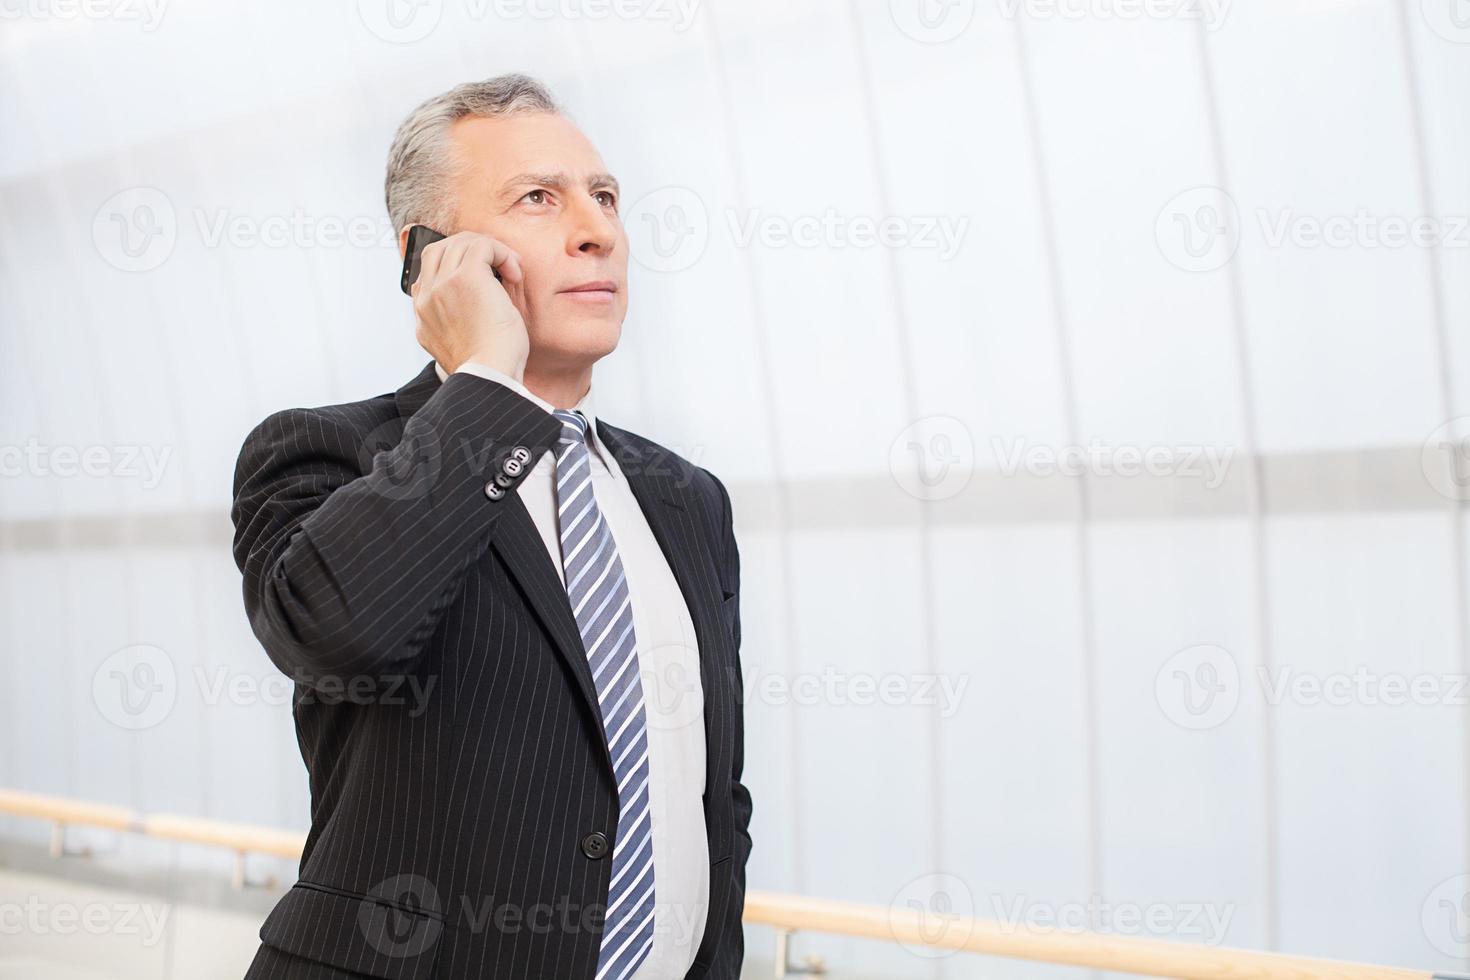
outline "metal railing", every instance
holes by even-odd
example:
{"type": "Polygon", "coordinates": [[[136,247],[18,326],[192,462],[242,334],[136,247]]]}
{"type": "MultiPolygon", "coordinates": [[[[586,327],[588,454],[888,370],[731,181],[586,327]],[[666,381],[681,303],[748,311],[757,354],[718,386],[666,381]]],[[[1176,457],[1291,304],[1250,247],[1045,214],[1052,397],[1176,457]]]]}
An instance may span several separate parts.
{"type": "MultiPolygon", "coordinates": [[[[1147,976],[1215,980],[1470,980],[1459,975],[1085,931],[1019,929],[988,920],[753,890],[746,893],[744,921],[773,928],[777,937],[776,976],[823,973],[821,962],[812,957],[800,965],[789,962],[789,939],[797,932],[822,933],[1057,964],[1147,976]]],[[[74,825],[140,834],[159,839],[222,848],[235,854],[233,884],[244,888],[246,858],[253,853],[299,860],[306,834],[180,815],[142,815],[122,807],[0,788],[0,813],[44,821],[52,826],[51,851],[56,858],[65,855],[65,829],[74,825]]]]}

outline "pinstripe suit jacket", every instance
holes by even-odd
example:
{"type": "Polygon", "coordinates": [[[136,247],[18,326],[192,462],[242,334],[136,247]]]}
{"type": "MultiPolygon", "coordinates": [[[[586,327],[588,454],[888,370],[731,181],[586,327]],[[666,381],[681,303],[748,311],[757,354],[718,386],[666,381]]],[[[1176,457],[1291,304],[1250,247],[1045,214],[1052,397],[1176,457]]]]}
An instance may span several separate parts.
{"type": "MultiPolygon", "coordinates": [[[[248,980],[272,978],[593,978],[612,863],[602,843],[617,837],[618,801],[591,674],[564,588],[515,487],[560,435],[561,422],[504,385],[461,373],[440,382],[431,364],[395,393],[346,405],[282,411],[263,421],[245,440],[235,474],[234,549],[252,629],[275,665],[296,681],[295,724],[310,783],[313,814],[297,882],[268,916],[248,980]]],[[[738,557],[728,493],[714,475],[638,435],[599,422],[599,432],[626,475],[687,601],[699,645],[708,781],[703,800],[711,866],[706,929],[689,977],[736,978],[744,955],[741,926],[752,800],[742,782],[743,736],[738,557]]]]}

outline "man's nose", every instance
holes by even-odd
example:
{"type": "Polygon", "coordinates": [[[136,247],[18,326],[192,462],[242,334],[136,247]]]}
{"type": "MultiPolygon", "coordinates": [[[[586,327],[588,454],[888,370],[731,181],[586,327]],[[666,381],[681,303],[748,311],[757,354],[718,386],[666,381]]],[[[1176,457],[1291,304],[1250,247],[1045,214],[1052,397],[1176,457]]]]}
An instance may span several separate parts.
{"type": "Polygon", "coordinates": [[[615,225],[603,207],[590,197],[586,197],[570,209],[572,224],[569,240],[569,251],[584,253],[611,253],[616,245],[618,236],[615,225]]]}

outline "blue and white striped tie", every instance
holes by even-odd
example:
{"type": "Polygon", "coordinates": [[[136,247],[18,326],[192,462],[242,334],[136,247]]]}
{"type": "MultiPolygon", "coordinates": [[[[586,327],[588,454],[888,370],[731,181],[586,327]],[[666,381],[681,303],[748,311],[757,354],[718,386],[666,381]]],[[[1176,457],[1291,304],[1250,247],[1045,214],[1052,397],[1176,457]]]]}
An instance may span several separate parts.
{"type": "Polygon", "coordinates": [[[617,780],[619,796],[618,834],[613,848],[607,909],[595,980],[622,980],[632,975],[651,949],[654,936],[654,871],[649,809],[649,764],[645,714],[629,593],[623,568],[609,526],[600,513],[593,491],[587,440],[588,422],[579,412],[558,409],[553,413],[563,424],[556,457],[556,478],[561,550],[567,591],[595,682],[605,734],[617,780]]]}

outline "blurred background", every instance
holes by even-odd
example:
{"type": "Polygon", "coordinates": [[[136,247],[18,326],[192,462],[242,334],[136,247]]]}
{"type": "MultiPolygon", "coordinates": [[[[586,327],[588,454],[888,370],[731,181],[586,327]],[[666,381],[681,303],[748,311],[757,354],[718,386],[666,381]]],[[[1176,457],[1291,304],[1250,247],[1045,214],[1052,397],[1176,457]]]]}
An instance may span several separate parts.
{"type": "MultiPolygon", "coordinates": [[[[602,414],[716,472],[731,489],[742,556],[748,783],[755,799],[750,888],[1001,919],[1019,929],[1078,928],[1446,970],[1470,967],[1470,807],[1466,500],[1470,484],[1470,2],[1440,0],[913,0],[792,3],[712,0],[377,0],[316,4],[181,0],[15,1],[0,21],[0,519],[0,787],[155,812],[304,831],[309,802],[285,685],[250,634],[229,549],[232,468],[244,434],[275,409],[359,399],[400,387],[423,366],[381,192],[388,141],[411,107],[458,82],[519,70],[548,82],[621,180],[635,258],[623,343],[596,371],[602,414]]],[[[0,814],[0,977],[240,977],[294,861],[252,855],[235,890],[229,851],[82,826],[66,830],[53,858],[49,823],[0,814]]],[[[1087,971],[801,933],[793,953],[824,955],[833,977],[1087,977],[1087,971]]],[[[772,975],[773,932],[749,926],[747,976],[772,975]]]]}

